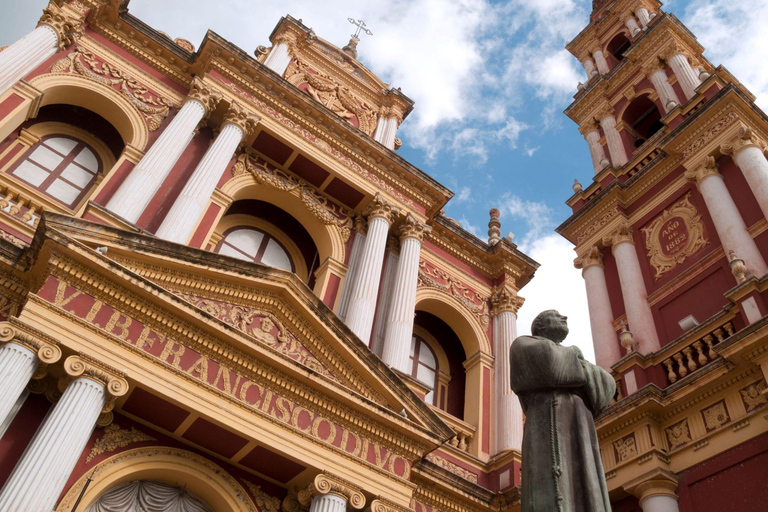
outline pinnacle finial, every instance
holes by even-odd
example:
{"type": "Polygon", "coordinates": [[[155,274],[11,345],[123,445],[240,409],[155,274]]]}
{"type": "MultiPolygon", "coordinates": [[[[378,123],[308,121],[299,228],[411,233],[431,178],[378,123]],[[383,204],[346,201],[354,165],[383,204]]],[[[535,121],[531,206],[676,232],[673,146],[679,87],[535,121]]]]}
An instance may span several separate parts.
{"type": "Polygon", "coordinates": [[[497,208],[490,209],[490,220],[488,224],[489,228],[488,234],[489,238],[487,243],[492,246],[497,244],[500,240],[501,235],[500,226],[501,226],[499,218],[500,218],[500,212],[497,208]]]}
{"type": "Polygon", "coordinates": [[[354,34],[352,34],[348,44],[341,50],[356,60],[358,55],[357,46],[360,41],[359,35],[362,32],[372,37],[373,33],[366,27],[366,23],[362,20],[356,20],[352,18],[348,18],[349,22],[357,27],[357,29],[354,34]]]}

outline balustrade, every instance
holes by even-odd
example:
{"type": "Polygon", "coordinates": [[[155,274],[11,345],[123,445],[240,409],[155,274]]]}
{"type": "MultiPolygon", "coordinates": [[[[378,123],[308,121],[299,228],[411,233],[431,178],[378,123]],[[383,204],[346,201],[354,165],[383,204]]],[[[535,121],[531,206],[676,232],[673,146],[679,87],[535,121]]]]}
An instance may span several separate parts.
{"type": "Polygon", "coordinates": [[[710,333],[694,341],[687,346],[679,350],[668,358],[662,362],[665,367],[667,372],[667,378],[671,384],[702,368],[715,359],[717,355],[714,350],[714,347],[735,333],[732,322],[728,322],[723,325],[715,329],[710,333]]]}

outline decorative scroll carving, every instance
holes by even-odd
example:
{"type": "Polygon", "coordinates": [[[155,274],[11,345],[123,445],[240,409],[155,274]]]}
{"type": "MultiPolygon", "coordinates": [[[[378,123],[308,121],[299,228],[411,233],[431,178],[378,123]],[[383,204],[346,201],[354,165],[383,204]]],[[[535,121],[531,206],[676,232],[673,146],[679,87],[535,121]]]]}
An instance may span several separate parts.
{"type": "Polygon", "coordinates": [[[6,322],[0,324],[0,343],[9,342],[13,342],[23,346],[36,353],[39,361],[33,379],[42,379],[47,373],[47,366],[58,361],[61,357],[62,353],[60,348],[51,342],[45,341],[17,329],[10,324],[6,322]]]}
{"type": "Polygon", "coordinates": [[[478,475],[447,460],[432,453],[430,453],[425,458],[436,465],[464,479],[476,484],[478,483],[478,475]]]}
{"type": "Polygon", "coordinates": [[[262,512],[280,512],[280,500],[268,494],[261,489],[261,487],[249,481],[243,480],[254,499],[255,504],[257,505],[262,512]]]}
{"type": "Polygon", "coordinates": [[[376,127],[376,112],[372,107],[352,93],[348,88],[340,84],[330,76],[322,74],[308,66],[310,65],[295,57],[286,71],[285,79],[299,88],[341,117],[348,120],[357,119],[360,130],[367,134],[371,135],[376,127]]]}
{"type": "Polygon", "coordinates": [[[246,137],[255,129],[260,118],[252,115],[238,103],[233,101],[225,115],[222,125],[228,124],[232,124],[238,127],[246,137]]]}
{"type": "Polygon", "coordinates": [[[187,98],[201,102],[206,110],[206,115],[209,115],[215,108],[218,103],[221,99],[221,94],[207,86],[199,77],[194,77],[192,80],[187,98]]]}
{"type": "Polygon", "coordinates": [[[302,202],[318,220],[324,224],[333,226],[338,230],[343,242],[347,242],[350,238],[353,225],[353,219],[349,211],[331,202],[303,179],[292,176],[272,166],[263,160],[251,155],[247,152],[240,155],[232,169],[232,173],[234,177],[249,173],[261,184],[266,184],[285,192],[288,192],[298,197],[302,202]]]}
{"type": "Polygon", "coordinates": [[[64,369],[68,377],[59,381],[59,387],[61,392],[72,379],[83,377],[98,381],[104,385],[112,400],[108,400],[104,407],[103,412],[109,412],[114,406],[114,398],[122,396],[127,393],[129,386],[122,372],[110,367],[107,365],[98,361],[91,357],[81,353],[81,354],[68,357],[64,363],[64,369]]]}
{"type": "Polygon", "coordinates": [[[670,446],[670,451],[691,441],[690,432],[687,419],[685,419],[680,422],[666,429],[665,430],[670,446]]]}
{"type": "Polygon", "coordinates": [[[719,134],[739,118],[735,111],[728,112],[722,117],[712,126],[698,138],[693,142],[682,150],[682,154],[684,158],[687,158],[696,152],[702,147],[719,134]]]}
{"type": "Polygon", "coordinates": [[[77,47],[74,51],[55,63],[51,69],[51,73],[74,73],[117,90],[142,114],[146,121],[149,130],[154,131],[160,128],[161,124],[168,115],[173,104],[171,101],[150,92],[148,88],[143,85],[126,72],[106,62],[99,60],[95,55],[81,47],[77,47]]]}
{"type": "Polygon", "coordinates": [[[705,246],[709,244],[709,240],[704,236],[704,227],[699,214],[691,201],[690,203],[690,193],[679,202],[667,209],[648,226],[641,230],[646,236],[646,247],[651,264],[655,270],[655,276],[657,280],[705,246]]]}
{"type": "Polygon", "coordinates": [[[50,27],[57,33],[58,39],[58,50],[62,51],[69,46],[75,43],[83,34],[82,28],[79,20],[66,16],[55,4],[51,3],[43,10],[43,14],[37,25],[45,25],[50,27]]]}
{"type": "Polygon", "coordinates": [[[380,193],[377,193],[374,198],[365,210],[364,215],[370,220],[371,218],[380,217],[385,219],[390,225],[394,221],[394,217],[400,210],[384,199],[380,193]]]}
{"type": "Polygon", "coordinates": [[[751,128],[743,125],[739,130],[736,138],[729,143],[721,145],[721,152],[725,155],[733,155],[748,147],[757,147],[761,149],[765,148],[765,142],[756,137],[753,133],[751,128]]]}
{"type": "Polygon", "coordinates": [[[418,286],[435,289],[445,293],[457,299],[472,315],[476,317],[484,329],[488,328],[490,319],[490,315],[488,305],[488,299],[482,296],[477,292],[467,287],[457,279],[446,272],[438,268],[431,265],[422,259],[419,264],[419,269],[418,286]]]}
{"type": "Polygon", "coordinates": [[[353,509],[361,509],[365,506],[366,499],[359,487],[347,481],[327,473],[321,473],[315,477],[314,481],[305,489],[298,493],[298,501],[303,505],[307,505],[315,494],[335,494],[344,498],[353,509]]]}
{"type": "Polygon", "coordinates": [[[337,380],[333,374],[293,336],[275,316],[268,312],[262,310],[224,303],[183,293],[177,293],[178,296],[203,311],[253,337],[259,341],[318,373],[332,380],[337,380]]]}
{"type": "Polygon", "coordinates": [[[593,266],[603,266],[603,256],[600,248],[596,246],[592,246],[586,255],[582,258],[578,258],[574,260],[574,264],[575,268],[580,269],[586,269],[593,266]]]}
{"type": "Polygon", "coordinates": [[[701,413],[704,420],[706,430],[709,432],[718,429],[730,421],[730,417],[725,404],[725,401],[721,401],[701,411],[701,413]]]}
{"type": "Polygon", "coordinates": [[[636,456],[638,454],[634,432],[630,435],[616,441],[613,444],[618,463],[622,462],[636,456]]]}
{"type": "Polygon", "coordinates": [[[766,389],[768,389],[765,381],[761,381],[753,383],[740,391],[742,401],[748,413],[765,406],[768,402],[768,395],[766,395],[766,389]]]}
{"type": "Polygon", "coordinates": [[[504,312],[513,312],[516,316],[525,301],[525,299],[516,295],[515,293],[502,286],[494,292],[491,298],[492,310],[492,314],[495,316],[504,312]]]}
{"type": "Polygon", "coordinates": [[[423,241],[425,235],[429,234],[432,230],[431,226],[429,226],[417,220],[412,214],[408,213],[405,219],[398,229],[398,234],[401,240],[408,238],[413,238],[421,242],[423,241]]]}
{"type": "Polygon", "coordinates": [[[123,429],[117,424],[111,424],[105,428],[104,433],[94,444],[86,459],[86,464],[99,455],[112,452],[130,445],[141,442],[156,441],[156,439],[147,434],[132,427],[129,429],[123,429]]]}
{"type": "Polygon", "coordinates": [[[580,244],[614,219],[619,213],[615,208],[612,208],[595,221],[590,223],[577,237],[577,244],[580,244]]]}
{"type": "Polygon", "coordinates": [[[608,247],[626,242],[634,243],[633,236],[633,231],[630,225],[626,222],[621,222],[613,233],[603,238],[603,244],[608,247]]]}

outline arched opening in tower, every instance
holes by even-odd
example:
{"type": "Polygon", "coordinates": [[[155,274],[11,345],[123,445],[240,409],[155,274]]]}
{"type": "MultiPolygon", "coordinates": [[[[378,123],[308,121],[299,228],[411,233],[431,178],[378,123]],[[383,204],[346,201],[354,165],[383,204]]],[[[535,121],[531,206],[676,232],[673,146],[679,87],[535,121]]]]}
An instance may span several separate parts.
{"type": "Polygon", "coordinates": [[[623,116],[623,120],[627,126],[631,127],[631,132],[635,139],[634,148],[639,148],[649,139],[665,126],[661,121],[662,116],[656,104],[646,95],[635,99],[627,108],[623,116]]]}

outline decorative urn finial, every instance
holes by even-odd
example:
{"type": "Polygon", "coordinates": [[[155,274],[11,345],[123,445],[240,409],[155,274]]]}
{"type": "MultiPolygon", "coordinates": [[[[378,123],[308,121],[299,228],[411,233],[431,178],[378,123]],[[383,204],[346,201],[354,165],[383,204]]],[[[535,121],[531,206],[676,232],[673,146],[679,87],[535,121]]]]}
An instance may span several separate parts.
{"type": "Polygon", "coordinates": [[[626,349],[627,353],[629,353],[635,350],[635,344],[634,339],[632,333],[628,329],[627,325],[623,320],[621,323],[622,331],[619,335],[620,342],[622,346],[626,349]]]}
{"type": "Polygon", "coordinates": [[[733,250],[729,250],[729,265],[732,272],[738,283],[742,283],[746,281],[747,277],[747,273],[748,269],[743,259],[738,258],[733,250]]]}

